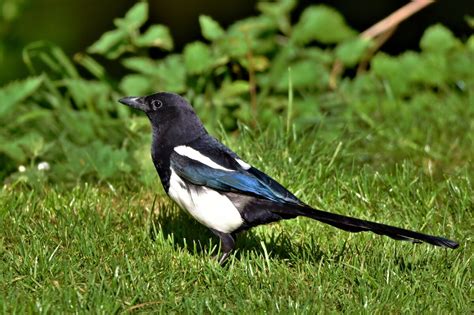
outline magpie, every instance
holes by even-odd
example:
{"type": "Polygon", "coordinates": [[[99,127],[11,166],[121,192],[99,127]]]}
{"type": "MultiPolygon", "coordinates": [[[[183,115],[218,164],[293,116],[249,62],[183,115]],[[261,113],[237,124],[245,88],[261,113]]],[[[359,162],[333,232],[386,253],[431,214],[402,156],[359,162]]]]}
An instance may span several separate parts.
{"type": "Polygon", "coordinates": [[[425,242],[433,245],[455,249],[459,243],[445,238],[425,234],[405,229],[328,212],[311,207],[300,200],[279,183],[258,169],[245,162],[235,153],[208,133],[192,107],[183,97],[173,93],[161,92],[147,96],[121,98],[119,102],[146,113],[152,126],[152,136],[151,157],[165,191],[180,207],[185,209],[198,221],[220,238],[222,255],[218,260],[221,265],[226,261],[235,246],[236,237],[238,233],[259,225],[300,216],[308,217],[349,232],[369,231],[395,239],[418,243],[425,242]]]}

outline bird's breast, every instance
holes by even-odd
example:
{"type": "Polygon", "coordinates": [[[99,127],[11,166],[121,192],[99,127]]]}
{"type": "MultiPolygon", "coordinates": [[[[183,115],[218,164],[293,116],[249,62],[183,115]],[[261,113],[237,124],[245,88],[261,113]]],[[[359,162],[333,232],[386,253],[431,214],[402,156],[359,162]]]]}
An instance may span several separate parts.
{"type": "Polygon", "coordinates": [[[208,227],[224,233],[230,233],[238,229],[244,222],[239,212],[230,199],[218,192],[208,187],[194,185],[186,182],[182,179],[171,169],[168,194],[180,207],[186,210],[198,221],[202,224],[208,227]]]}

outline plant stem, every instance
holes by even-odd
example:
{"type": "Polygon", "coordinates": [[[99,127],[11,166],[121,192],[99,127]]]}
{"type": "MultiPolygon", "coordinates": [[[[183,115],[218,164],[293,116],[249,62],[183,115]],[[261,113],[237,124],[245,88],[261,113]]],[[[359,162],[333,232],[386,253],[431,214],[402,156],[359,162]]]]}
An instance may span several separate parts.
{"type": "Polygon", "coordinates": [[[287,119],[286,130],[287,134],[289,134],[291,125],[292,114],[293,108],[293,88],[292,84],[291,67],[289,67],[288,70],[288,76],[289,80],[288,85],[288,102],[287,119]]]}

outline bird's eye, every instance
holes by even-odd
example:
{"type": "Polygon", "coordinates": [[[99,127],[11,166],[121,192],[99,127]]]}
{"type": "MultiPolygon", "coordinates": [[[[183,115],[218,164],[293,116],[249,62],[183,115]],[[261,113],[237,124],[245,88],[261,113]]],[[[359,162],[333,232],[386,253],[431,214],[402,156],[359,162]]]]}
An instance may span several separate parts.
{"type": "Polygon", "coordinates": [[[162,107],[163,105],[162,101],[160,100],[152,100],[151,103],[153,110],[156,110],[162,107]]]}

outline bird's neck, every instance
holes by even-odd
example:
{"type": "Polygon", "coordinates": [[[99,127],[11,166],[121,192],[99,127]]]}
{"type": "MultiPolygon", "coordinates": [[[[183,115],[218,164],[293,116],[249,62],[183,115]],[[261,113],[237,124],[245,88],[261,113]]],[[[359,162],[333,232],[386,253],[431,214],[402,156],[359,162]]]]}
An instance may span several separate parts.
{"type": "Polygon", "coordinates": [[[171,173],[170,166],[170,156],[176,146],[185,145],[207,134],[207,132],[203,127],[196,130],[186,130],[182,128],[178,124],[168,128],[152,125],[152,129],[153,133],[152,138],[151,154],[154,165],[158,173],[163,186],[166,192],[168,192],[171,173]]]}

